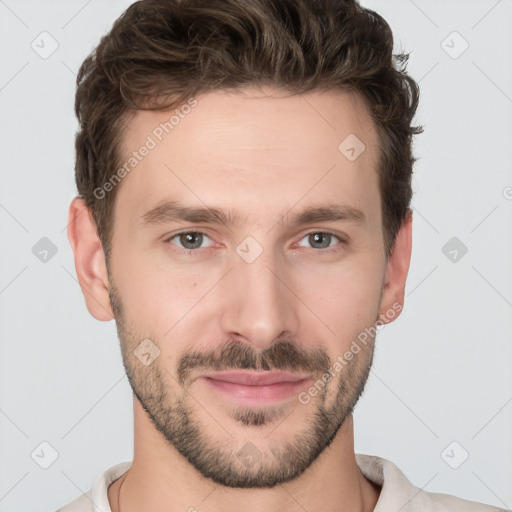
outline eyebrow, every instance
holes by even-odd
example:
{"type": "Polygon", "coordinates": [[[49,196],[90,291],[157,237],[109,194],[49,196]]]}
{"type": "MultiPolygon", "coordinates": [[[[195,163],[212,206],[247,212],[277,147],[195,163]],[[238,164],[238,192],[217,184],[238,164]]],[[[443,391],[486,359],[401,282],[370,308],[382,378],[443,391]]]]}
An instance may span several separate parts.
{"type": "MultiPolygon", "coordinates": [[[[174,201],[166,201],[143,214],[138,220],[138,225],[142,228],[172,222],[187,222],[195,224],[222,224],[229,227],[236,224],[240,225],[244,220],[236,210],[229,210],[225,211],[215,208],[190,206],[174,201]]],[[[357,224],[363,224],[367,221],[365,214],[360,210],[349,205],[331,204],[310,207],[292,216],[290,211],[281,216],[278,222],[282,224],[286,222],[295,227],[306,224],[318,222],[341,221],[357,224]]]]}

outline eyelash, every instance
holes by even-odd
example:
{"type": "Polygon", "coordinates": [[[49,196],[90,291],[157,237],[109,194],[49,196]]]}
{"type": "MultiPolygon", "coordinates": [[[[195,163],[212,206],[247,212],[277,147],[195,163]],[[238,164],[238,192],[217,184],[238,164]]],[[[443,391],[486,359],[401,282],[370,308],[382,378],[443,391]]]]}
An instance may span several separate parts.
{"type": "MultiPolygon", "coordinates": [[[[340,249],[339,245],[343,245],[347,243],[341,236],[329,231],[312,231],[307,233],[300,238],[299,242],[313,234],[318,234],[329,235],[335,238],[339,241],[339,244],[322,249],[310,248],[323,253],[330,253],[336,251],[340,249]]],[[[191,234],[202,235],[212,240],[206,233],[199,231],[188,230],[173,234],[172,236],[165,239],[164,242],[167,243],[172,243],[172,240],[183,235],[191,234]]],[[[190,256],[197,255],[201,253],[201,249],[208,249],[208,247],[194,249],[190,249],[182,248],[178,247],[177,249],[186,252],[190,256]]]]}

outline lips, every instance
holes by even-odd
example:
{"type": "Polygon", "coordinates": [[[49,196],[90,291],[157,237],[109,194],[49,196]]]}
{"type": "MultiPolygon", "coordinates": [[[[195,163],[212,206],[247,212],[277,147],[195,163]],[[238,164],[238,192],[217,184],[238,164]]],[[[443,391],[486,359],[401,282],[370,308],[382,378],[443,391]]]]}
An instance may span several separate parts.
{"type": "Polygon", "coordinates": [[[299,393],[302,388],[312,380],[310,375],[290,372],[276,371],[226,371],[202,375],[199,380],[217,395],[222,395],[231,401],[235,401],[247,405],[268,404],[288,399],[299,393]]]}
{"type": "Polygon", "coordinates": [[[300,374],[291,372],[275,371],[266,372],[258,371],[228,371],[226,372],[217,372],[203,375],[203,377],[229,383],[251,386],[264,386],[282,383],[295,383],[311,377],[307,374],[300,374]]]}

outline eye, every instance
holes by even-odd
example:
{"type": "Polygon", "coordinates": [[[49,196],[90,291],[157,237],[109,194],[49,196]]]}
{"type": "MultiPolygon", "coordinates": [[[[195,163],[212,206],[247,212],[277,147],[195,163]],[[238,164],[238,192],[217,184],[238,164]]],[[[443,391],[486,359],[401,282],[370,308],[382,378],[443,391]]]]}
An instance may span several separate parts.
{"type": "Polygon", "coordinates": [[[213,246],[213,242],[206,234],[199,232],[189,231],[187,232],[182,232],[174,235],[166,240],[166,242],[170,242],[176,245],[180,248],[186,250],[193,250],[200,249],[205,239],[209,239],[213,246]],[[176,239],[176,243],[172,241],[176,239]]]}
{"type": "MultiPolygon", "coordinates": [[[[312,232],[305,236],[301,240],[307,240],[311,247],[315,249],[328,249],[335,245],[337,241],[342,243],[343,241],[340,237],[331,233],[327,232],[312,232]]],[[[304,246],[300,243],[299,241],[299,246],[304,246]]]]}

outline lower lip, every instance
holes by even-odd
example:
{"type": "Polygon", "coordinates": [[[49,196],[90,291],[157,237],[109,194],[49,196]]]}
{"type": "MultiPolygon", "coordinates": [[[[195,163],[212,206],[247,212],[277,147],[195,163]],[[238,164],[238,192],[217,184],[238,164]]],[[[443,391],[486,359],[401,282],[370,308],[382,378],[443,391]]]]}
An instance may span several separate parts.
{"type": "Polygon", "coordinates": [[[291,396],[296,396],[300,391],[311,379],[305,379],[294,382],[283,382],[266,385],[246,385],[223,381],[205,377],[200,378],[213,389],[231,398],[244,403],[269,403],[285,399],[291,396]]]}

